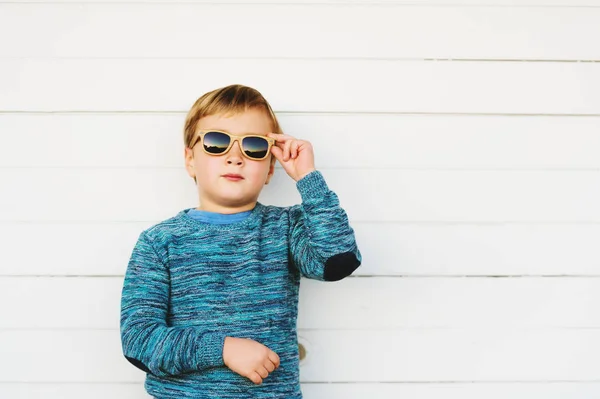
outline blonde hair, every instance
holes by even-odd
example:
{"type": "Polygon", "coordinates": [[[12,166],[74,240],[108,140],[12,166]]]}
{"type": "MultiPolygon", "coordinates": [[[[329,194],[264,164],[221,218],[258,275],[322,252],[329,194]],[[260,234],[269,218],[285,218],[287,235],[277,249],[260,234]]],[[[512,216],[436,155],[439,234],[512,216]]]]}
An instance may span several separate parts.
{"type": "Polygon", "coordinates": [[[199,122],[201,118],[213,115],[229,115],[244,112],[250,109],[261,109],[265,111],[267,117],[271,120],[272,126],[272,132],[281,134],[283,132],[276,116],[270,105],[258,90],[250,87],[238,84],[234,84],[211,91],[204,94],[194,102],[185,119],[184,132],[184,143],[187,148],[191,145],[199,122]]]}

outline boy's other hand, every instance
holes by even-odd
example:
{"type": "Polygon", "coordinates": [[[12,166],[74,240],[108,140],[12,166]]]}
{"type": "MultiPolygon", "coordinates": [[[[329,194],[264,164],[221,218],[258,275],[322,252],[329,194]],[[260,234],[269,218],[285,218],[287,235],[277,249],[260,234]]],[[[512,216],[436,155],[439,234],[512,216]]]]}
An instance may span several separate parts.
{"type": "Polygon", "coordinates": [[[272,133],[268,133],[267,136],[276,140],[275,145],[272,145],[271,152],[283,167],[289,176],[298,181],[311,172],[315,170],[313,148],[311,143],[304,140],[300,140],[288,135],[272,133]]]}
{"type": "Polygon", "coordinates": [[[280,358],[276,353],[264,345],[251,339],[230,337],[226,337],[223,352],[223,359],[226,366],[240,375],[248,378],[256,384],[261,384],[263,380],[274,370],[280,366],[280,358]]]}

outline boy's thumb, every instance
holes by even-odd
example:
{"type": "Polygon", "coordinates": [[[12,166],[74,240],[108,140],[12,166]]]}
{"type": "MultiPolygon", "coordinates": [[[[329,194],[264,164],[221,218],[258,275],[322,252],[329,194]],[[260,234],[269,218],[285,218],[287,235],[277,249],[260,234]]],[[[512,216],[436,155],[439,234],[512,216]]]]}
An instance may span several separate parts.
{"type": "Polygon", "coordinates": [[[275,156],[277,160],[282,161],[283,152],[281,151],[283,150],[278,147],[274,146],[272,148],[272,152],[274,156],[275,156]]]}

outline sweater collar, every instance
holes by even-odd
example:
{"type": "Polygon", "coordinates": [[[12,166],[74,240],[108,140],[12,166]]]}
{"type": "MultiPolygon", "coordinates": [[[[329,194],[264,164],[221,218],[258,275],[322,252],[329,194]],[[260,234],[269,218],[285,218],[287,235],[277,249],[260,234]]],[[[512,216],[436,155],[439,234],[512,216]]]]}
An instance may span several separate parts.
{"type": "MultiPolygon", "coordinates": [[[[187,225],[199,230],[227,230],[241,228],[251,225],[257,220],[264,207],[265,206],[258,201],[255,206],[246,217],[241,220],[237,220],[224,224],[215,224],[205,221],[196,219],[188,214],[189,211],[196,210],[195,208],[187,208],[180,211],[175,217],[187,225]]],[[[240,214],[232,214],[236,215],[240,214]]]]}

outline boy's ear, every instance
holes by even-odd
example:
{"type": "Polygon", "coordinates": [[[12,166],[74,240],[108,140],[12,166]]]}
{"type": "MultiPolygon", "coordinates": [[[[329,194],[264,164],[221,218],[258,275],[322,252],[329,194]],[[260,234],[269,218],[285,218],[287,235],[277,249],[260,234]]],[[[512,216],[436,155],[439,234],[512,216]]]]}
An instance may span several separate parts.
{"type": "Polygon", "coordinates": [[[265,184],[265,185],[269,184],[270,181],[274,173],[275,167],[276,159],[272,154],[271,156],[269,170],[265,184]]]}
{"type": "Polygon", "coordinates": [[[190,177],[194,178],[195,177],[194,166],[194,161],[193,150],[189,148],[185,147],[184,152],[185,167],[190,177]]]}

